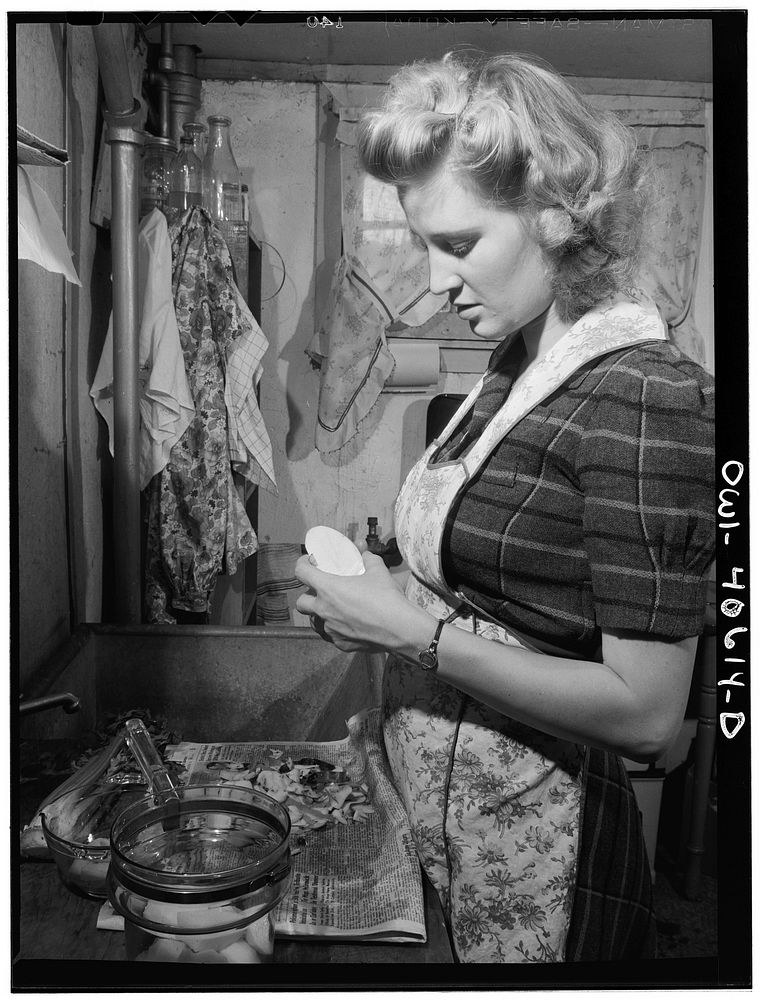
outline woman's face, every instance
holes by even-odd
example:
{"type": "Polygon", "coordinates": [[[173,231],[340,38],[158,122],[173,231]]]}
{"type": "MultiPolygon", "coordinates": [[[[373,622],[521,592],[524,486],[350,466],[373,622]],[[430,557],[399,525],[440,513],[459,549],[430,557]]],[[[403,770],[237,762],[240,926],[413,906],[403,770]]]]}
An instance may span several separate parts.
{"type": "Polygon", "coordinates": [[[462,182],[454,172],[444,168],[421,183],[407,187],[399,194],[414,240],[428,252],[431,291],[438,295],[447,293],[459,316],[467,321],[476,336],[489,340],[498,340],[521,329],[546,311],[554,299],[540,248],[528,233],[519,214],[514,210],[489,204],[462,182]]]}

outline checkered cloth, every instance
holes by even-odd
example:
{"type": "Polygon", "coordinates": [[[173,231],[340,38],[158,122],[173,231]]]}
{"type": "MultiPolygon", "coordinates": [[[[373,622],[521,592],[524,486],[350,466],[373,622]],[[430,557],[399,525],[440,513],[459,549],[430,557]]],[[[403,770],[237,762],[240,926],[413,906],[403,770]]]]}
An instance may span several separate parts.
{"type": "Polygon", "coordinates": [[[267,339],[238,290],[233,287],[240,313],[241,334],[232,344],[226,362],[225,402],[229,419],[229,453],[234,469],[255,485],[264,487],[272,492],[277,493],[271,444],[257,400],[256,387],[262,373],[261,361],[268,346],[267,339]]]}
{"type": "Polygon", "coordinates": [[[581,824],[578,874],[566,952],[566,961],[607,961],[648,959],[654,957],[655,941],[655,923],[652,905],[652,878],[644,840],[640,813],[622,760],[614,754],[589,747],[586,763],[585,799],[581,824]]]}
{"type": "MultiPolygon", "coordinates": [[[[714,443],[714,391],[712,378],[670,344],[663,342],[619,350],[588,364],[514,426],[455,503],[445,531],[443,562],[448,584],[458,585],[483,611],[520,632],[591,659],[597,654],[601,629],[629,629],[674,640],[703,632],[707,578],[715,544],[714,443]]],[[[506,398],[516,370],[511,356],[486,383],[475,405],[478,430],[506,398]]],[[[459,427],[440,458],[454,458],[474,433],[470,421],[464,438],[459,427]]]]}

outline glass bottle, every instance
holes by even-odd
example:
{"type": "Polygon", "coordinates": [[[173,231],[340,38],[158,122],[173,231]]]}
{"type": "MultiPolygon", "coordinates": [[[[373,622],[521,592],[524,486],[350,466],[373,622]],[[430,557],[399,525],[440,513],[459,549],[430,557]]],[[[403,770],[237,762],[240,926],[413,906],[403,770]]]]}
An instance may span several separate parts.
{"type": "Polygon", "coordinates": [[[239,170],[232,150],[229,131],[232,120],[225,116],[209,116],[208,121],[208,142],[203,165],[203,204],[225,238],[231,256],[235,281],[243,296],[247,298],[248,258],[249,254],[248,235],[248,225],[243,216],[242,189],[239,170]]]}
{"type": "Polygon", "coordinates": [[[176,209],[182,212],[194,205],[202,204],[202,163],[193,151],[192,140],[188,135],[183,134],[180,140],[181,146],[172,163],[169,202],[170,209],[176,209]]]}
{"type": "Polygon", "coordinates": [[[155,208],[167,212],[170,187],[170,167],[176,151],[175,145],[171,139],[151,136],[145,141],[141,172],[140,195],[140,214],[142,218],[155,208]]]}
{"type": "Polygon", "coordinates": [[[203,163],[204,205],[213,220],[217,222],[230,221],[239,221],[241,214],[241,187],[239,170],[231,146],[229,130],[232,120],[224,116],[210,116],[208,120],[209,130],[207,149],[203,163]]]}
{"type": "Polygon", "coordinates": [[[183,134],[191,140],[193,151],[202,164],[205,158],[205,137],[207,130],[205,125],[199,122],[188,122],[183,124],[183,134]]]}
{"type": "Polygon", "coordinates": [[[248,185],[242,184],[241,189],[242,211],[242,220],[236,224],[240,261],[237,268],[235,264],[236,276],[236,282],[241,293],[246,302],[248,301],[249,287],[249,256],[250,246],[249,239],[250,217],[249,194],[248,185]]]}

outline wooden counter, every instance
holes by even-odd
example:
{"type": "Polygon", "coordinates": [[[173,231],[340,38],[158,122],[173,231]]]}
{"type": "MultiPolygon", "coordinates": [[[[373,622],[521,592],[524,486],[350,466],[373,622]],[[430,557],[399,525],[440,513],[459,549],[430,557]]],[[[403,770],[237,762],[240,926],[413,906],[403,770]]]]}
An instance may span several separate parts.
{"type": "MultiPolygon", "coordinates": [[[[391,966],[388,974],[362,977],[369,983],[398,976],[412,983],[422,979],[416,972],[396,973],[401,965],[452,964],[453,957],[438,898],[428,883],[425,889],[426,918],[428,942],[424,945],[276,940],[273,966],[199,966],[167,965],[147,967],[148,963],[125,962],[123,932],[98,930],[96,924],[100,903],[74,894],[61,883],[54,863],[43,861],[23,861],[18,870],[18,926],[14,928],[14,986],[43,989],[66,985],[71,988],[146,983],[181,985],[192,974],[195,984],[294,983],[312,979],[310,966],[376,964],[391,966]]],[[[314,977],[323,983],[347,976],[326,971],[314,977]]]]}

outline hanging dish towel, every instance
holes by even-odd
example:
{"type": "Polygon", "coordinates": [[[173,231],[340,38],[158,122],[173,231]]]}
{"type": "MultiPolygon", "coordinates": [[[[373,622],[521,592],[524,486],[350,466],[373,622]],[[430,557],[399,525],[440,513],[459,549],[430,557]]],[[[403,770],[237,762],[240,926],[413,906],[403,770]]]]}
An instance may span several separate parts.
{"type": "MultiPolygon", "coordinates": [[[[255,372],[261,355],[253,348],[258,339],[257,326],[234,285],[230,256],[224,239],[205,212],[195,206],[170,227],[173,293],[180,340],[195,412],[187,430],[171,451],[166,467],[154,477],[147,491],[148,511],[145,601],[150,622],[175,622],[170,609],[206,614],[218,573],[234,574],[242,561],[257,550],[257,539],[233,480],[230,443],[250,436],[238,419],[233,431],[227,409],[227,377],[235,372],[236,387],[229,387],[229,396],[236,406],[249,397],[243,372],[255,372]],[[228,373],[231,358],[238,358],[228,373]]],[[[261,427],[260,448],[263,475],[273,483],[271,451],[265,431],[261,427]]],[[[251,472],[258,460],[245,441],[238,453],[244,468],[251,472]]]]}
{"type": "Polygon", "coordinates": [[[346,106],[344,88],[333,88],[333,110],[339,117],[335,138],[340,150],[339,192],[341,209],[342,255],[336,266],[325,317],[306,352],[321,368],[321,382],[315,443],[320,452],[336,452],[356,435],[363,420],[371,418],[371,412],[395,364],[386,344],[386,332],[418,328],[449,306],[447,294],[435,295],[430,291],[427,254],[413,243],[409,227],[394,187],[372,178],[359,164],[356,145],[358,125],[364,107],[346,106]]]}
{"type": "Polygon", "coordinates": [[[225,400],[229,422],[229,442],[230,458],[235,471],[252,483],[274,493],[278,492],[274,473],[272,447],[258,403],[256,389],[263,372],[261,361],[268,346],[267,338],[253,316],[238,289],[234,285],[233,289],[239,311],[241,335],[231,342],[227,359],[225,389],[225,400]]]}
{"type": "Polygon", "coordinates": [[[376,292],[369,277],[360,262],[352,256],[343,256],[336,266],[326,315],[308,351],[310,357],[321,366],[321,381],[315,442],[319,452],[331,452],[339,449],[354,436],[360,423],[370,412],[394,366],[393,359],[385,346],[383,331],[394,317],[381,295],[376,292]]]}
{"type": "Polygon", "coordinates": [[[337,451],[355,436],[362,421],[368,416],[395,367],[395,361],[386,341],[386,329],[419,325],[445,307],[446,296],[439,299],[432,295],[422,274],[410,275],[410,284],[400,280],[392,289],[384,290],[374,280],[357,257],[345,254],[336,266],[325,316],[306,353],[322,369],[315,445],[320,452],[337,451]]]}
{"type": "MultiPolygon", "coordinates": [[[[138,236],[138,255],[140,322],[139,338],[140,484],[143,489],[167,463],[171,448],[180,439],[194,415],[194,405],[186,373],[173,301],[171,281],[171,251],[166,220],[163,214],[155,208],[141,223],[138,236]]],[[[90,394],[98,411],[108,424],[110,450],[113,455],[113,394],[113,318],[110,317],[105,343],[90,394]]]]}
{"type": "Polygon", "coordinates": [[[53,273],[62,273],[72,284],[81,285],[72,260],[72,255],[58,215],[46,192],[31,178],[25,168],[19,164],[17,172],[18,208],[18,258],[30,260],[53,273]]]}

